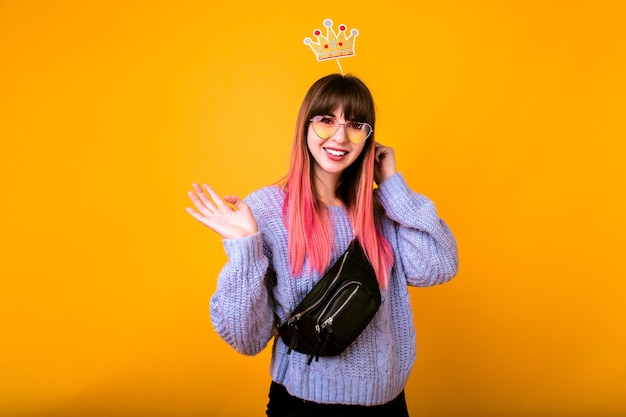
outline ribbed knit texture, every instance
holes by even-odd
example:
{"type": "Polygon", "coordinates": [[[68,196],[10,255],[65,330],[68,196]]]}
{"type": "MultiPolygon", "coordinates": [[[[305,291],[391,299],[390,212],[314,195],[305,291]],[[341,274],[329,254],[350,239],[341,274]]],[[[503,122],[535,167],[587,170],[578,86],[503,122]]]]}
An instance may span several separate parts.
{"type": "MultiPolygon", "coordinates": [[[[376,214],[381,221],[383,233],[393,248],[394,265],[390,275],[388,288],[382,291],[382,305],[370,324],[351,346],[338,357],[323,357],[307,366],[308,356],[295,351],[288,355],[286,346],[279,337],[274,339],[271,372],[273,380],[285,386],[293,396],[320,403],[338,403],[356,405],[377,405],[393,400],[405,387],[416,356],[414,323],[407,285],[430,286],[446,282],[456,274],[458,263],[456,242],[446,224],[439,219],[433,203],[429,199],[410,190],[399,172],[382,183],[375,192],[384,210],[376,214]]],[[[214,327],[218,334],[237,351],[247,355],[254,355],[262,351],[274,337],[275,317],[282,323],[321,277],[305,263],[302,276],[292,277],[288,260],[288,235],[282,219],[283,191],[278,185],[259,189],[246,198],[259,225],[259,233],[242,239],[223,240],[229,260],[220,273],[216,291],[211,300],[210,310],[214,327]]],[[[346,210],[332,205],[329,209],[335,235],[335,259],[345,250],[354,236],[346,210]]]]}

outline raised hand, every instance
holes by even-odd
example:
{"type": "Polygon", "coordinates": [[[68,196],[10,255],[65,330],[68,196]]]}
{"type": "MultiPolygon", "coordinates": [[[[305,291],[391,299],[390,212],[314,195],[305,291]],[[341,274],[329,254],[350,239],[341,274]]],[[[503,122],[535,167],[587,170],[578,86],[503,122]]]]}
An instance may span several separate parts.
{"type": "Polygon", "coordinates": [[[189,191],[188,194],[196,209],[188,208],[185,210],[198,221],[213,230],[225,239],[241,238],[255,234],[258,230],[258,225],[248,205],[237,196],[226,196],[222,199],[211,187],[205,184],[201,187],[195,183],[193,185],[193,191],[189,191]]]}
{"type": "Polygon", "coordinates": [[[385,146],[377,142],[375,146],[375,153],[374,176],[376,184],[381,184],[382,182],[396,173],[396,168],[395,153],[393,149],[385,146]]]}

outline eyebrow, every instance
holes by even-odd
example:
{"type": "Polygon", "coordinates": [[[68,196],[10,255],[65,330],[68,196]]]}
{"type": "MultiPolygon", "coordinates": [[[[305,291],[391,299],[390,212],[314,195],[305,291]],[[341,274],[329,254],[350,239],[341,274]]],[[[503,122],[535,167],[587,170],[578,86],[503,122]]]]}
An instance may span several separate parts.
{"type": "MultiPolygon", "coordinates": [[[[339,117],[334,114],[335,113],[330,112],[328,114],[327,112],[324,116],[328,117],[332,117],[336,119],[339,117]]],[[[344,113],[344,118],[346,122],[350,121],[354,121],[353,120],[348,118],[349,119],[345,119],[345,115],[344,113]]]]}

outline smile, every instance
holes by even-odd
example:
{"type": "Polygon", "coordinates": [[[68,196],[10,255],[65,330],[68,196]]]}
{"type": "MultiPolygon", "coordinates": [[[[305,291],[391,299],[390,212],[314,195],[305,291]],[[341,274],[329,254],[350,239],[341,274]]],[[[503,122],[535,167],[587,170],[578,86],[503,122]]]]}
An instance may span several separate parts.
{"type": "Polygon", "coordinates": [[[340,157],[345,155],[349,152],[346,151],[342,151],[334,149],[326,148],[323,149],[329,154],[333,156],[340,157]]]}

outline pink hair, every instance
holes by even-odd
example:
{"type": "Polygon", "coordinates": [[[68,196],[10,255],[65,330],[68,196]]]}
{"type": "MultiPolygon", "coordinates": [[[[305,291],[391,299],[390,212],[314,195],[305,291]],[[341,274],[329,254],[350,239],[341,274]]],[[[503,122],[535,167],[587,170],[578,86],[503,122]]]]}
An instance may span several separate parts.
{"type": "MultiPolygon", "coordinates": [[[[284,184],[286,198],[283,208],[283,217],[288,229],[289,243],[289,254],[293,275],[300,275],[307,256],[313,269],[321,273],[328,268],[333,254],[333,228],[325,207],[316,198],[312,177],[312,158],[307,145],[306,137],[310,118],[317,114],[327,114],[341,106],[347,119],[366,122],[374,127],[375,119],[375,109],[371,94],[363,82],[354,76],[334,74],[322,78],[311,86],[303,102],[298,115],[289,171],[284,184]]],[[[337,191],[337,196],[344,202],[355,233],[374,269],[380,286],[387,287],[387,277],[393,261],[393,253],[390,245],[379,229],[374,214],[374,168],[375,142],[373,132],[358,159],[343,173],[337,191]]]]}

